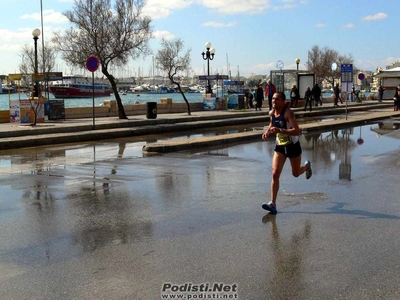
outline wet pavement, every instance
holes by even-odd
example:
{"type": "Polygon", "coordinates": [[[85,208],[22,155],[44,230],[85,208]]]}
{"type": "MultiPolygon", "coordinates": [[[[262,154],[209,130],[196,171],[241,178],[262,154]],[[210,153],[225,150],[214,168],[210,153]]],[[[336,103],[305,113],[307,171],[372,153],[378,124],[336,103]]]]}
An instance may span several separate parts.
{"type": "MultiPolygon", "coordinates": [[[[278,216],[268,215],[260,206],[269,196],[271,161],[274,144],[272,140],[159,155],[143,156],[141,149],[144,144],[158,141],[156,135],[98,142],[50,146],[1,152],[0,211],[0,265],[1,269],[0,284],[3,299],[161,299],[163,283],[199,285],[219,283],[236,284],[238,299],[398,299],[400,295],[400,259],[398,253],[400,242],[400,210],[398,177],[400,131],[372,124],[365,126],[319,133],[306,134],[301,137],[304,158],[313,161],[313,178],[292,178],[288,162],[281,176],[281,187],[278,199],[278,216]]],[[[201,133],[172,134],[166,138],[178,139],[201,133]]],[[[186,293],[193,298],[200,293],[186,293]]]]}

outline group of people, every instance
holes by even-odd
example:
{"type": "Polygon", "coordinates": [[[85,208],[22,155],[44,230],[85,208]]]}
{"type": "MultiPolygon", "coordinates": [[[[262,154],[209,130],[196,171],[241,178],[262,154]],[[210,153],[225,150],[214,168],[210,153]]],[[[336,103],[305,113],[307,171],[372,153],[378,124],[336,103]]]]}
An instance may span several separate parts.
{"type": "Polygon", "coordinates": [[[264,90],[261,83],[257,85],[257,87],[253,97],[253,93],[249,92],[249,91],[245,93],[246,100],[247,106],[246,104],[246,108],[255,108],[256,111],[262,109],[262,104],[266,96],[267,99],[268,97],[269,107],[270,111],[272,108],[272,97],[275,92],[276,92],[276,88],[274,84],[272,84],[271,80],[268,80],[267,84],[265,88],[265,92],[264,90]]]}
{"type": "MultiPolygon", "coordinates": [[[[396,87],[393,98],[394,102],[394,106],[393,107],[394,111],[396,111],[400,110],[400,86],[396,87]]],[[[385,89],[381,84],[378,89],[379,97],[379,102],[382,102],[384,94],[385,89]]]]}
{"type": "MultiPolygon", "coordinates": [[[[272,102],[273,95],[276,93],[276,88],[274,84],[269,79],[264,91],[262,85],[263,84],[258,84],[254,95],[250,92],[246,92],[245,96],[246,98],[246,108],[255,108],[255,110],[261,110],[264,99],[268,98],[269,110],[272,110],[273,105],[272,102]]],[[[315,107],[322,106],[322,93],[321,89],[318,84],[315,84],[313,88],[308,87],[305,93],[304,98],[305,104],[304,109],[305,111],[308,105],[312,111],[312,102],[314,102],[315,107]]],[[[290,103],[286,106],[293,107],[297,107],[300,96],[299,90],[295,84],[291,90],[290,99],[290,103]]]]}
{"type": "MultiPolygon", "coordinates": [[[[316,107],[318,107],[318,105],[322,106],[322,93],[321,89],[318,84],[315,84],[313,88],[307,87],[304,97],[304,101],[305,105],[304,104],[304,109],[306,112],[307,106],[309,106],[309,110],[312,111],[312,102],[314,101],[315,108],[316,107]]],[[[292,89],[292,92],[296,87],[295,85],[292,89]]],[[[296,107],[297,105],[297,100],[296,102],[296,106],[293,107],[296,107]]]]}

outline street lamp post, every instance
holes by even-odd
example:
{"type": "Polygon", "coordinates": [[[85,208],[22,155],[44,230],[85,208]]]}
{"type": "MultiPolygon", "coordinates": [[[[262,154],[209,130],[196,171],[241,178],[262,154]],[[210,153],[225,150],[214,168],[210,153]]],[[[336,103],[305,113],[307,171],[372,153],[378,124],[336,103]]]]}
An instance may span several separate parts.
{"type": "Polygon", "coordinates": [[[41,32],[40,31],[37,27],[36,29],[34,29],[32,33],[34,41],[34,53],[35,57],[34,68],[34,92],[33,96],[35,97],[39,97],[39,87],[37,79],[38,71],[38,66],[37,47],[37,41],[39,37],[41,32]]]}
{"type": "Polygon", "coordinates": [[[300,59],[298,58],[297,57],[295,61],[297,66],[297,70],[298,72],[299,68],[300,59]]]}
{"type": "MultiPolygon", "coordinates": [[[[202,52],[202,56],[204,60],[207,60],[207,74],[209,78],[210,74],[209,61],[214,59],[215,52],[215,48],[211,48],[211,43],[209,42],[208,41],[205,45],[207,50],[205,51],[207,52],[202,52]]],[[[211,80],[207,79],[207,94],[212,94],[212,91],[210,81],[211,80]]]]}

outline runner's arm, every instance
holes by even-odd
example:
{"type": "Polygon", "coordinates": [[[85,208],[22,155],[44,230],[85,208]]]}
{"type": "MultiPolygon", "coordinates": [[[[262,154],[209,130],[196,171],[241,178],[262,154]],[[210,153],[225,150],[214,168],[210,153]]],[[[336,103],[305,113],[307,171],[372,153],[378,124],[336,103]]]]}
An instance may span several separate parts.
{"type": "Polygon", "coordinates": [[[262,134],[262,138],[263,140],[267,140],[268,136],[272,133],[275,133],[273,132],[272,119],[272,114],[271,112],[269,113],[270,119],[270,123],[267,130],[262,134]]]}
{"type": "Polygon", "coordinates": [[[292,110],[288,109],[287,109],[285,113],[285,118],[290,125],[291,125],[291,128],[289,129],[284,129],[283,132],[284,134],[294,136],[299,136],[300,134],[300,129],[294,114],[292,110]]]}

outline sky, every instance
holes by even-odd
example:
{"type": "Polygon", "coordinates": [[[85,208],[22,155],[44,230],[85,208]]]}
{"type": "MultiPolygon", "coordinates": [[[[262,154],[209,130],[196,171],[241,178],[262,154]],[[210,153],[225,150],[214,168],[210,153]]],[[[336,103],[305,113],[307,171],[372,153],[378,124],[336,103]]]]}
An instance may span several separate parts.
{"type": "MultiPolygon", "coordinates": [[[[205,43],[210,41],[216,52],[214,59],[210,62],[210,74],[228,74],[229,69],[232,76],[269,75],[271,70],[276,70],[277,61],[282,61],[285,69],[296,69],[295,59],[300,58],[299,69],[305,71],[308,52],[313,46],[326,47],[337,51],[343,55],[353,55],[355,68],[366,71],[373,71],[380,67],[384,68],[392,63],[400,60],[399,25],[399,9],[397,1],[387,0],[374,1],[348,0],[327,1],[323,0],[148,0],[143,13],[152,17],[153,38],[150,43],[154,56],[160,47],[161,38],[171,39],[178,38],[182,39],[186,50],[191,50],[191,65],[190,76],[204,75],[207,71],[207,61],[203,60],[201,53],[206,50],[205,43]]],[[[74,0],[26,0],[10,1],[0,0],[0,74],[19,73],[20,56],[22,45],[33,45],[32,32],[35,28],[41,29],[41,10],[43,14],[43,33],[37,42],[41,45],[43,37],[45,44],[49,43],[54,31],[67,29],[72,25],[63,14],[74,7],[74,0]]],[[[152,55],[131,62],[123,68],[113,70],[117,77],[123,77],[143,75],[148,77],[152,72],[152,55]]],[[[81,73],[58,58],[55,71],[67,73],[81,73]]]]}

